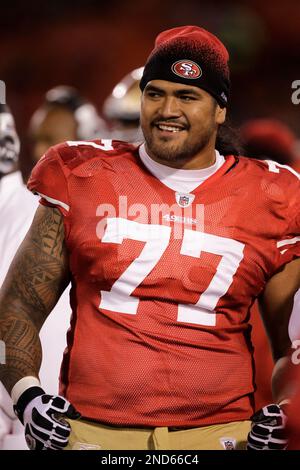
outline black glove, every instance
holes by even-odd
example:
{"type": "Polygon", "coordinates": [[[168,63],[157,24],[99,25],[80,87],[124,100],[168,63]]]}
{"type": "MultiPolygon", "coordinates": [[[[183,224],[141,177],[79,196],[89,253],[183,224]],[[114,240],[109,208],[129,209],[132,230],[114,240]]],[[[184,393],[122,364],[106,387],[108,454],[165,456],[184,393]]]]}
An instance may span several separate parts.
{"type": "Polygon", "coordinates": [[[71,430],[69,423],[63,418],[66,417],[73,419],[77,419],[81,416],[77,411],[65,398],[55,395],[47,395],[41,387],[30,387],[20,396],[17,403],[14,408],[16,414],[25,427],[25,439],[30,450],[61,450],[68,445],[68,441],[71,430]]]}
{"type": "Polygon", "coordinates": [[[253,415],[251,419],[252,421],[251,430],[248,436],[247,450],[285,450],[288,443],[286,429],[286,422],[287,418],[281,407],[276,404],[271,404],[264,407],[253,415]]]}

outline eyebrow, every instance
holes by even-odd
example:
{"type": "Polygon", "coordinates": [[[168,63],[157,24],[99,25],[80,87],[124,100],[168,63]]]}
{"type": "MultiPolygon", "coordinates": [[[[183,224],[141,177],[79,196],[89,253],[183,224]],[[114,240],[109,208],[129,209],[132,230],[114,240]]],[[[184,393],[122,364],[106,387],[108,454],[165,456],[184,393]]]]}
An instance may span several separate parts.
{"type": "MultiPolygon", "coordinates": [[[[176,96],[185,94],[186,95],[191,95],[196,97],[200,97],[202,95],[196,91],[190,88],[187,89],[185,88],[183,89],[175,89],[173,92],[176,96]]],[[[163,89],[159,87],[151,85],[147,85],[145,91],[151,91],[165,93],[167,92],[163,89]]]]}

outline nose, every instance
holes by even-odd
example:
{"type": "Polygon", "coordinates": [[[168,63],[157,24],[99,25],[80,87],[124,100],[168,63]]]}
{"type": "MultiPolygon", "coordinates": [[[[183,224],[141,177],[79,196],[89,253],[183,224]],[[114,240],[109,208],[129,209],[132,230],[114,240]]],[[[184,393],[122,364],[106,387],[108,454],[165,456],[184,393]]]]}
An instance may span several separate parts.
{"type": "Polygon", "coordinates": [[[181,114],[180,106],[179,105],[178,100],[176,97],[172,96],[166,96],[163,101],[162,99],[161,108],[161,116],[165,118],[170,118],[179,117],[181,114]]]}

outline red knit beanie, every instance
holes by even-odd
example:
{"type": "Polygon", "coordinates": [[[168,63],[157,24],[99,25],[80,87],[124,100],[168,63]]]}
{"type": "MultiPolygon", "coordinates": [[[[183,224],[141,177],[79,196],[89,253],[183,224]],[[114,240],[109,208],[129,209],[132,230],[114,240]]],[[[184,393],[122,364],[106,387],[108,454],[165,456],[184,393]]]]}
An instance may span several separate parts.
{"type": "Polygon", "coordinates": [[[229,57],[228,51],[218,38],[204,29],[197,26],[183,26],[164,31],[158,35],[155,42],[155,46],[146,63],[140,85],[142,92],[149,81],[157,79],[186,84],[202,88],[215,97],[220,106],[225,107],[228,101],[230,84],[228,63],[229,57]]]}

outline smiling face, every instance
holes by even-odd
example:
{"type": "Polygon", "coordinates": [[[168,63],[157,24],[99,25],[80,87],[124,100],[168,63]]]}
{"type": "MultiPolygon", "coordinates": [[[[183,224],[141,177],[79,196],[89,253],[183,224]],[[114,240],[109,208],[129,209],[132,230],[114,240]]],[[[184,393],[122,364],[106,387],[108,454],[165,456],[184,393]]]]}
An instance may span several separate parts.
{"type": "Polygon", "coordinates": [[[198,87],[161,80],[152,80],[146,86],[142,96],[141,117],[141,125],[145,139],[147,150],[151,158],[160,163],[179,168],[204,168],[214,163],[215,153],[215,142],[218,126],[225,121],[226,109],[219,106],[211,95],[198,87]]]}

